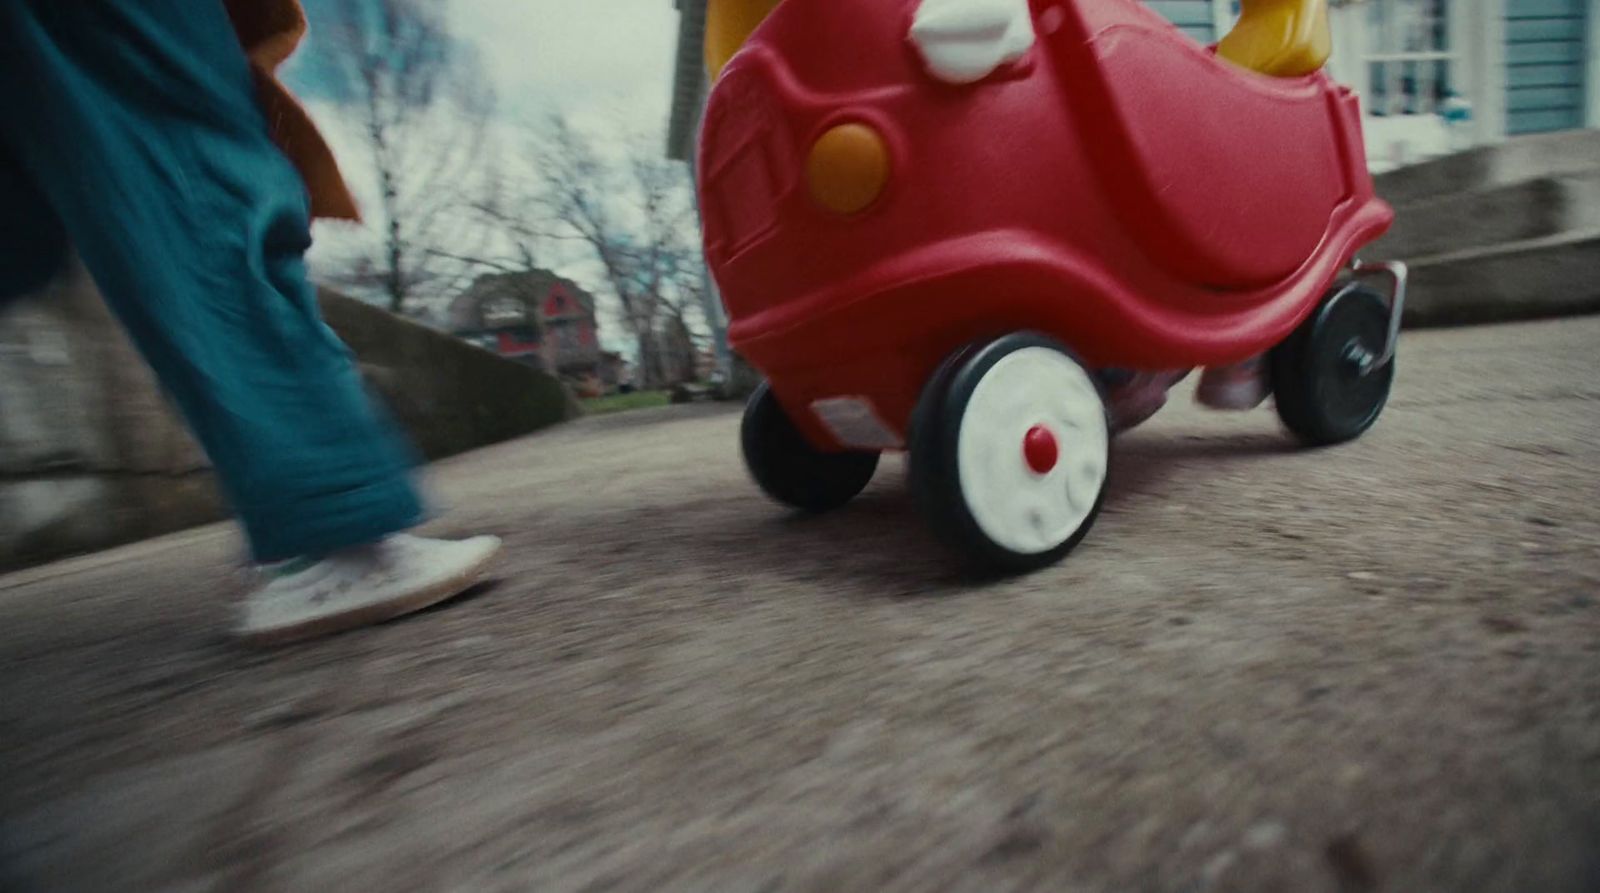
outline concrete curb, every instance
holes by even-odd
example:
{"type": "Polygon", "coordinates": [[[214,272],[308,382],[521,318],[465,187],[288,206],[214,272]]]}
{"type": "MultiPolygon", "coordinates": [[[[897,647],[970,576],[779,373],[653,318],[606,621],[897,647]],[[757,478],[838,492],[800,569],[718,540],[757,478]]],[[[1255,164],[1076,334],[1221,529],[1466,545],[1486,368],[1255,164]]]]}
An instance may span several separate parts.
{"type": "Polygon", "coordinates": [[[1509,140],[1391,172],[1376,178],[1378,193],[1396,206],[1397,219],[1393,230],[1364,253],[1372,259],[1399,258],[1412,266],[1412,283],[1403,325],[1413,328],[1471,325],[1600,313],[1600,131],[1572,131],[1509,140]]]}
{"type": "Polygon", "coordinates": [[[1426,258],[1412,262],[1411,291],[1403,321],[1407,328],[1431,328],[1541,319],[1600,313],[1600,230],[1562,235],[1426,258]]]}
{"type": "Polygon", "coordinates": [[[1591,171],[1557,176],[1542,176],[1515,184],[1433,198],[1399,209],[1393,229],[1363,253],[1376,257],[1419,258],[1547,237],[1566,232],[1600,227],[1600,166],[1591,171]]]}
{"type": "Polygon", "coordinates": [[[1515,138],[1499,144],[1480,147],[1381,174],[1375,178],[1378,195],[1400,208],[1436,197],[1477,191],[1508,185],[1536,178],[1585,172],[1600,166],[1600,131],[1579,130],[1515,138]]]}

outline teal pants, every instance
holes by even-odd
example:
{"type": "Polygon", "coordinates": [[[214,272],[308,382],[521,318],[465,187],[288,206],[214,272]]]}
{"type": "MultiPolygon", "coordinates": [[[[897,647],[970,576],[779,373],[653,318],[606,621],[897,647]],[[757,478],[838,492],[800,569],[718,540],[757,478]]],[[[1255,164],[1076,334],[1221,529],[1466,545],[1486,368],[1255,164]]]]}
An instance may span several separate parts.
{"type": "Polygon", "coordinates": [[[310,243],[308,197],[297,172],[271,140],[255,100],[251,74],[220,0],[0,0],[0,300],[44,285],[74,247],[107,301],[186,419],[212,461],[259,561],[318,555],[377,539],[415,524],[422,510],[410,477],[415,457],[370,401],[346,348],[322,321],[302,256],[310,243]]]}

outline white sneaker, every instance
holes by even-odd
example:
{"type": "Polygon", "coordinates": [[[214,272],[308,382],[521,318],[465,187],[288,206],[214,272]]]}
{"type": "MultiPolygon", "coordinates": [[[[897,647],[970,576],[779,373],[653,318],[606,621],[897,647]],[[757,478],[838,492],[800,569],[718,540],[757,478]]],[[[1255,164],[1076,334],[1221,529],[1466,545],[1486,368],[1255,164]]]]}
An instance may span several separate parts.
{"type": "Polygon", "coordinates": [[[498,537],[482,536],[462,541],[442,541],[398,533],[374,544],[337,552],[319,560],[287,562],[263,571],[270,579],[246,598],[243,617],[235,633],[251,644],[277,644],[377,623],[437,604],[465,591],[477,582],[502,545],[498,537]]]}
{"type": "Polygon", "coordinates": [[[1207,368],[1203,372],[1196,393],[1196,400],[1203,405],[1213,409],[1242,411],[1252,409],[1264,402],[1269,395],[1271,389],[1264,356],[1258,356],[1231,366],[1207,368]]]}
{"type": "Polygon", "coordinates": [[[1108,399],[1113,429],[1120,433],[1131,429],[1153,417],[1166,403],[1170,389],[1189,375],[1190,370],[1170,370],[1155,372],[1137,372],[1121,385],[1110,390],[1108,399]]]}

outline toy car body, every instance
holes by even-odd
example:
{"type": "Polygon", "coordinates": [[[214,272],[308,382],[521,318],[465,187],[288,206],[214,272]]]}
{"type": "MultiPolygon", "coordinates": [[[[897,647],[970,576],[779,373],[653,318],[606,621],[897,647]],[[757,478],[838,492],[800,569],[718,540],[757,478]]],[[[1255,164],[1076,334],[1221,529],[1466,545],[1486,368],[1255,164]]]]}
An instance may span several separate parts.
{"type": "Polygon", "coordinates": [[[831,508],[865,485],[878,451],[910,448],[915,482],[937,526],[983,564],[1020,569],[1054,561],[1087,531],[1103,491],[1105,456],[1091,414],[1104,419],[1096,371],[1221,366],[1271,352],[1281,413],[1288,376],[1359,370],[1371,417],[1296,433],[1321,443],[1349,438],[1370,424],[1388,391],[1404,269],[1386,301],[1352,283],[1335,287],[1361,247],[1386,231],[1394,212],[1376,196],[1366,167],[1357,97],[1321,72],[1300,78],[1273,78],[1230,65],[1135,0],[1031,0],[1006,22],[986,0],[965,11],[950,0],[929,17],[926,0],[783,0],[722,72],[706,107],[698,159],[706,254],[730,315],[730,343],[768,377],[762,420],[746,419],[745,455],[768,493],[805,508],[831,508]],[[983,486],[1015,489],[1017,535],[998,534],[979,504],[1008,497],[973,492],[983,486]],[[1045,364],[1003,375],[1009,396],[981,382],[1018,350],[1045,364]],[[1096,408],[1065,412],[1050,394],[1092,390],[1096,408]],[[1072,505],[1037,521],[1023,503],[1063,500],[1072,505]],[[978,480],[995,464],[1017,465],[986,484],[978,480]],[[1053,443],[1055,463],[1042,461],[1040,429],[1053,443]],[[1080,375],[1030,350],[1061,354],[1080,375]],[[981,409],[986,419],[981,433],[965,417],[981,409]]]}

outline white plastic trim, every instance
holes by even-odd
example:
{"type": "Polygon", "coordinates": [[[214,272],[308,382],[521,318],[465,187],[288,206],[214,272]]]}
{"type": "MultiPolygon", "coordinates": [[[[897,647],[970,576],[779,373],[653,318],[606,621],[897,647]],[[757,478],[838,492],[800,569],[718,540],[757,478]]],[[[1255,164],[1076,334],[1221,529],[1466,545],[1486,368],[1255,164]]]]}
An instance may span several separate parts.
{"type": "Polygon", "coordinates": [[[1067,355],[1045,347],[1029,347],[1015,351],[998,361],[975,387],[958,427],[957,462],[962,496],[980,529],[995,543],[1017,554],[1038,554],[1054,549],[1073,536],[1083,526],[1106,483],[1110,438],[1103,403],[1089,374],[1067,355]],[[1055,467],[1039,475],[1028,466],[1023,449],[1024,437],[1034,425],[1044,425],[1055,435],[1060,451],[1055,467]]]}
{"type": "Polygon", "coordinates": [[[910,31],[910,37],[921,53],[929,70],[934,76],[951,83],[964,84],[981,80],[1003,65],[1020,59],[1033,45],[1035,37],[1027,0],[922,0],[916,11],[910,31]]]}
{"type": "Polygon", "coordinates": [[[866,397],[836,397],[813,401],[810,408],[843,446],[864,449],[898,449],[904,446],[903,441],[878,413],[872,403],[866,397]]]}

